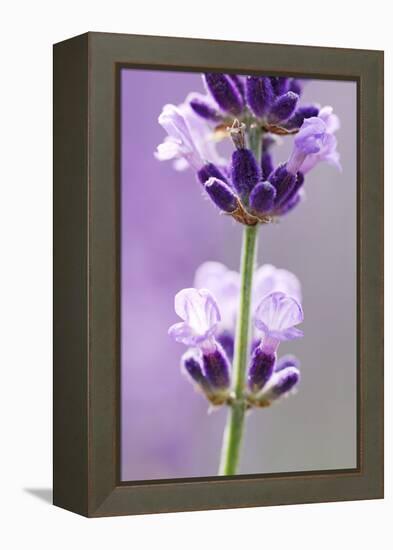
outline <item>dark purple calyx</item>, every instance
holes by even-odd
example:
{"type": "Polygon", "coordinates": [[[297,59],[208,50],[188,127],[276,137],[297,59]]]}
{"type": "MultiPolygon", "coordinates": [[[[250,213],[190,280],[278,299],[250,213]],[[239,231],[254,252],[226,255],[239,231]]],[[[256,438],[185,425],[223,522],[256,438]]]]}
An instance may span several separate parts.
{"type": "Polygon", "coordinates": [[[220,115],[214,107],[207,102],[197,98],[190,100],[190,105],[193,110],[196,114],[202,118],[216,122],[222,119],[220,115]]]}
{"type": "Polygon", "coordinates": [[[229,361],[222,347],[218,344],[216,347],[215,351],[203,354],[203,370],[206,379],[213,390],[220,390],[220,391],[228,389],[230,385],[230,370],[229,361]]]}
{"type": "Polygon", "coordinates": [[[273,171],[269,178],[270,183],[275,187],[276,191],[276,195],[274,203],[275,208],[279,208],[291,193],[296,182],[296,176],[287,171],[285,164],[281,164],[273,171]]]}
{"type": "Polygon", "coordinates": [[[276,373],[288,367],[294,367],[298,369],[300,365],[300,361],[293,355],[288,354],[283,356],[282,356],[277,362],[274,369],[276,373]]]}
{"type": "Polygon", "coordinates": [[[273,208],[276,195],[276,190],[274,186],[268,181],[264,181],[258,183],[253,189],[250,195],[249,200],[249,205],[252,209],[261,214],[265,214],[271,211],[273,208]]]}
{"type": "Polygon", "coordinates": [[[247,374],[247,382],[249,390],[253,393],[258,393],[265,385],[271,377],[273,373],[276,360],[276,355],[271,353],[265,353],[259,345],[254,351],[252,355],[250,367],[247,374]]]}
{"type": "Polygon", "coordinates": [[[219,209],[225,212],[230,213],[234,212],[238,205],[238,200],[236,195],[233,191],[230,186],[223,181],[214,177],[210,177],[205,184],[205,189],[207,193],[211,199],[219,209]]]}
{"type": "Polygon", "coordinates": [[[305,119],[318,116],[319,110],[316,106],[311,105],[309,106],[305,106],[298,108],[292,116],[286,121],[285,126],[288,129],[296,129],[301,127],[305,119]]]}
{"type": "Polygon", "coordinates": [[[290,80],[288,90],[293,92],[300,96],[302,92],[303,88],[302,84],[301,84],[300,80],[293,78],[291,79],[290,80]]]}
{"type": "Polygon", "coordinates": [[[248,76],[246,80],[246,100],[252,112],[258,117],[264,116],[268,111],[274,101],[275,97],[271,82],[269,77],[262,77],[248,76]]]}
{"type": "Polygon", "coordinates": [[[234,351],[234,336],[230,331],[226,330],[223,331],[217,336],[217,340],[220,344],[224,350],[227,356],[230,360],[233,359],[234,351]]]}
{"type": "Polygon", "coordinates": [[[251,150],[247,149],[239,149],[234,151],[232,155],[231,176],[232,185],[241,197],[245,200],[248,196],[257,183],[261,180],[261,170],[251,150]]]}
{"type": "Polygon", "coordinates": [[[213,177],[219,179],[220,179],[226,183],[228,183],[227,179],[221,170],[217,166],[212,163],[207,163],[198,171],[197,176],[200,183],[205,184],[209,178],[213,177]]]}
{"type": "Polygon", "coordinates": [[[289,392],[298,382],[300,378],[300,375],[298,370],[292,367],[288,367],[281,370],[280,375],[278,379],[272,388],[272,392],[276,398],[280,397],[289,392]]]}
{"type": "Polygon", "coordinates": [[[262,152],[261,159],[262,178],[265,180],[269,178],[270,174],[273,172],[274,168],[273,163],[272,156],[269,152],[265,151],[267,152],[262,152]]]}
{"type": "Polygon", "coordinates": [[[270,77],[270,79],[272,86],[274,92],[276,96],[279,96],[287,92],[289,88],[289,85],[290,79],[286,77],[270,77]]]}
{"type": "Polygon", "coordinates": [[[245,88],[244,83],[241,77],[237,75],[228,75],[229,79],[233,82],[243,99],[243,102],[245,99],[245,88]]]}
{"type": "Polygon", "coordinates": [[[244,101],[235,83],[227,75],[218,73],[207,73],[205,76],[206,85],[208,90],[222,111],[236,116],[240,114],[244,107],[244,101]]]}
{"type": "Polygon", "coordinates": [[[291,190],[281,202],[279,208],[275,210],[277,214],[282,215],[286,214],[293,210],[301,201],[301,196],[299,192],[304,183],[304,175],[301,171],[296,174],[296,181],[291,190]]]}
{"type": "Polygon", "coordinates": [[[293,114],[296,108],[298,102],[299,96],[290,91],[278,97],[272,106],[268,118],[268,122],[275,124],[285,121],[293,114]]]}

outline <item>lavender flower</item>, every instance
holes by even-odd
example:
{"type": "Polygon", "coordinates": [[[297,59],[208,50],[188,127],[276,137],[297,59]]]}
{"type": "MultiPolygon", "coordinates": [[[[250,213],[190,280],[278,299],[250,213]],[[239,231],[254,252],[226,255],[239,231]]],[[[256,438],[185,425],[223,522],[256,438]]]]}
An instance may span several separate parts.
{"type": "Polygon", "coordinates": [[[175,297],[175,311],[184,321],[170,326],[168,333],[176,341],[194,348],[183,356],[182,367],[213,404],[221,404],[227,399],[230,385],[230,365],[226,353],[215,337],[218,325],[221,318],[217,302],[209,291],[205,289],[198,290],[193,288],[188,288],[180,291],[175,297]]]}
{"type": "Polygon", "coordinates": [[[254,324],[263,333],[259,344],[254,348],[247,377],[250,403],[259,406],[268,406],[276,399],[289,392],[299,380],[298,361],[292,356],[285,356],[277,362],[277,349],[281,341],[302,337],[302,332],[295,326],[303,321],[303,313],[300,303],[294,298],[282,292],[273,292],[264,298],[257,308],[254,318],[254,324]]]}
{"type": "Polygon", "coordinates": [[[238,272],[229,270],[226,266],[219,262],[210,261],[202,264],[195,273],[194,282],[195,287],[208,289],[217,302],[220,312],[220,321],[218,325],[218,334],[225,333],[233,338],[233,334],[235,329],[236,318],[240,289],[240,275],[238,272]]]}
{"type": "Polygon", "coordinates": [[[304,120],[299,132],[295,137],[293,151],[286,165],[288,172],[295,174],[300,170],[304,175],[320,162],[326,161],[340,168],[339,157],[336,147],[337,143],[334,133],[338,127],[338,119],[329,106],[321,110],[322,116],[308,118],[304,120]]]}
{"type": "Polygon", "coordinates": [[[211,201],[222,211],[230,215],[238,222],[250,226],[269,222],[292,211],[304,198],[305,194],[303,189],[304,175],[321,162],[327,162],[341,169],[335,133],[339,126],[338,118],[329,105],[320,109],[315,105],[298,106],[303,83],[293,78],[283,77],[226,75],[221,73],[206,73],[204,77],[207,94],[190,93],[182,105],[165,105],[158,121],[168,134],[155,153],[158,160],[173,160],[175,168],[179,171],[191,165],[211,201]],[[275,135],[294,134],[294,146],[288,162],[274,166],[271,149],[275,141],[275,135]],[[235,147],[231,160],[226,160],[217,153],[216,142],[230,136],[235,147]],[[261,141],[261,152],[254,151],[255,139],[261,141]]]}
{"type": "Polygon", "coordinates": [[[263,333],[262,344],[264,351],[274,353],[277,349],[280,342],[286,340],[290,340],[302,337],[304,333],[295,327],[303,321],[303,312],[300,303],[294,298],[282,292],[273,292],[264,298],[259,305],[255,313],[254,322],[255,326],[263,333]]]}
{"type": "Polygon", "coordinates": [[[217,165],[221,165],[226,162],[217,154],[215,143],[209,139],[210,134],[210,130],[196,114],[191,109],[187,103],[177,106],[171,105],[165,105],[158,119],[159,124],[167,131],[168,135],[163,142],[157,148],[155,155],[158,160],[175,160],[174,166],[178,170],[182,170],[189,166],[197,171],[201,169],[206,162],[211,162],[217,165]]]}
{"type": "Polygon", "coordinates": [[[169,335],[173,337],[176,341],[191,346],[195,346],[208,351],[215,351],[215,341],[214,336],[217,330],[218,323],[221,319],[219,308],[215,299],[211,293],[205,289],[198,290],[193,288],[188,288],[182,290],[175,295],[175,312],[184,321],[173,325],[169,328],[169,335]]]}

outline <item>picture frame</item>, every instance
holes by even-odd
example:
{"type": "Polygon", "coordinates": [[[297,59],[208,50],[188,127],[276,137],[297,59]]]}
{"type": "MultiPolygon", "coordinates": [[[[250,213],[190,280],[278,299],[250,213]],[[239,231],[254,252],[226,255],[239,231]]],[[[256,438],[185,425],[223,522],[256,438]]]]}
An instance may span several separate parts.
{"type": "Polygon", "coordinates": [[[54,45],[54,323],[53,500],[55,505],[88,517],[108,516],[383,498],[383,52],[375,51],[145,36],[90,32],[54,45]],[[120,307],[119,78],[121,67],[179,71],[282,75],[356,81],[357,88],[357,467],[352,469],[183,479],[120,482],[119,436],[120,432],[120,307]]]}

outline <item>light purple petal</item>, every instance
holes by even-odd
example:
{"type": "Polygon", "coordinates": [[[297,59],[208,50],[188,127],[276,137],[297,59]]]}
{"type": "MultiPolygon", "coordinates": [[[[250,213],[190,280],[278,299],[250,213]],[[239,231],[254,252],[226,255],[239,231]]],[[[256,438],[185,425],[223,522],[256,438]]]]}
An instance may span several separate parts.
{"type": "Polygon", "coordinates": [[[195,275],[194,284],[196,288],[205,288],[209,290],[217,301],[220,310],[221,316],[220,330],[227,330],[231,332],[234,330],[240,290],[240,276],[238,272],[229,270],[223,263],[209,261],[202,264],[197,270],[195,275]]]}
{"type": "Polygon", "coordinates": [[[265,264],[256,271],[254,276],[253,293],[253,297],[254,307],[258,306],[262,299],[270,293],[279,291],[293,297],[300,303],[302,298],[301,291],[301,285],[299,279],[290,271],[283,269],[279,269],[270,264],[265,264]]]}
{"type": "Polygon", "coordinates": [[[290,330],[296,325],[303,321],[303,312],[301,306],[297,300],[281,292],[274,292],[264,298],[257,308],[255,315],[254,322],[256,327],[267,335],[271,335],[273,338],[278,340],[291,339],[296,336],[294,331],[290,330]]]}
{"type": "Polygon", "coordinates": [[[193,111],[189,104],[188,98],[196,95],[191,93],[183,104],[177,106],[169,104],[164,106],[162,111],[158,119],[159,124],[165,129],[168,135],[160,145],[158,145],[155,155],[158,160],[174,160],[176,169],[184,169],[185,166],[191,165],[195,170],[199,170],[203,166],[205,162],[212,162],[219,165],[223,165],[226,160],[220,157],[216,149],[216,145],[212,137],[212,131],[209,125],[197,115],[193,111]]]}
{"type": "Polygon", "coordinates": [[[326,124],[321,118],[317,117],[309,117],[311,118],[305,119],[298,133],[295,137],[295,147],[297,148],[306,154],[318,153],[322,147],[326,133],[326,124]]]}
{"type": "Polygon", "coordinates": [[[206,289],[198,290],[194,288],[188,288],[180,291],[175,297],[175,311],[184,321],[184,323],[178,323],[169,328],[169,334],[173,336],[175,340],[190,345],[200,345],[211,338],[215,334],[220,318],[220,312],[216,301],[210,292],[206,289]]]}
{"type": "Polygon", "coordinates": [[[319,110],[318,117],[324,121],[326,125],[326,130],[330,135],[337,131],[340,127],[340,121],[337,115],[333,113],[333,107],[329,106],[324,106],[319,110]]]}

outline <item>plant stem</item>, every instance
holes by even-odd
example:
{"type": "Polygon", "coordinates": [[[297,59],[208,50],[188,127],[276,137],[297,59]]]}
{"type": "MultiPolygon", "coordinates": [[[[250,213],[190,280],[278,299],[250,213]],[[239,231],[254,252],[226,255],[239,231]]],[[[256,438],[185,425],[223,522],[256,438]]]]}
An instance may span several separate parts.
{"type": "Polygon", "coordinates": [[[233,383],[234,400],[230,407],[224,435],[219,474],[224,475],[234,475],[237,469],[243,432],[246,407],[243,396],[247,363],[249,354],[249,347],[251,300],[253,275],[256,258],[256,249],[258,225],[244,227],[241,262],[241,283],[239,309],[237,320],[235,350],[232,375],[233,383]]]}

